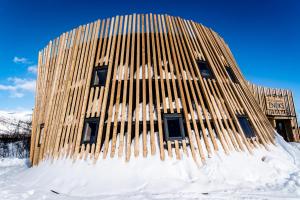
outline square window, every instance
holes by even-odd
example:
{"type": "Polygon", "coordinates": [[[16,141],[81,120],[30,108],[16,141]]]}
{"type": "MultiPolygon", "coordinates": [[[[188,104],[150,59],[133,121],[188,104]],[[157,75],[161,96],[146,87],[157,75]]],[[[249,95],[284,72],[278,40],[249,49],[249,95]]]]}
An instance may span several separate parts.
{"type": "Polygon", "coordinates": [[[39,126],[40,130],[39,139],[38,143],[38,147],[40,147],[42,143],[44,132],[44,123],[40,124],[40,128],[39,126]]]}
{"type": "Polygon", "coordinates": [[[105,86],[108,69],[107,66],[103,67],[94,69],[92,81],[92,86],[105,86]]]}
{"type": "Polygon", "coordinates": [[[96,143],[98,131],[99,122],[99,118],[90,118],[85,120],[84,128],[83,129],[82,140],[81,144],[91,144],[96,143]]]}
{"type": "Polygon", "coordinates": [[[210,78],[210,79],[214,78],[213,74],[210,68],[210,67],[206,61],[198,60],[197,62],[199,70],[200,70],[200,73],[203,78],[210,78]]]}
{"type": "Polygon", "coordinates": [[[244,132],[246,137],[249,138],[256,137],[256,136],[250,123],[247,117],[245,116],[238,116],[238,120],[244,132]]]}
{"type": "Polygon", "coordinates": [[[227,66],[225,66],[225,68],[229,77],[234,83],[238,83],[238,81],[231,67],[227,66]]]}
{"type": "Polygon", "coordinates": [[[183,120],[181,114],[176,114],[171,113],[173,114],[164,114],[163,117],[164,122],[165,138],[167,140],[183,140],[185,137],[183,122],[183,120]]]}

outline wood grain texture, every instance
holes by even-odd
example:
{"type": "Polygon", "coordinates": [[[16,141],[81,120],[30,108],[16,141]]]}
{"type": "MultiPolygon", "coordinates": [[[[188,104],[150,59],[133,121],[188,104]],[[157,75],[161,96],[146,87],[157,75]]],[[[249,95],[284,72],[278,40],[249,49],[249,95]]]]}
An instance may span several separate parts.
{"type": "MultiPolygon", "coordinates": [[[[227,153],[234,151],[244,151],[263,146],[267,149],[269,144],[274,144],[273,128],[266,115],[268,112],[266,95],[278,96],[285,99],[283,105],[290,116],[295,116],[295,108],[291,92],[284,90],[272,90],[249,85],[243,76],[228,46],[216,32],[193,21],[167,15],[150,14],[118,16],[93,22],[74,29],[49,42],[47,46],[39,52],[37,81],[30,155],[31,162],[35,165],[44,159],[68,156],[74,159],[104,159],[108,156],[123,158],[127,161],[140,155],[147,157],[158,153],[162,161],[166,155],[178,159],[190,155],[198,163],[206,159],[221,148],[227,153]],[[167,140],[165,136],[164,115],[173,113],[182,115],[185,134],[184,139],[167,140]],[[96,139],[93,143],[82,144],[83,129],[86,119],[95,119],[99,121],[96,139]],[[91,84],[95,69],[107,69],[105,86],[95,86],[91,84]],[[255,133],[255,137],[247,138],[238,119],[240,115],[247,117],[255,133]],[[206,77],[198,65],[199,61],[206,62],[212,73],[212,77],[206,77]],[[226,68],[231,68],[236,80],[232,80],[226,68]]],[[[291,122],[298,128],[296,117],[291,122]]]]}

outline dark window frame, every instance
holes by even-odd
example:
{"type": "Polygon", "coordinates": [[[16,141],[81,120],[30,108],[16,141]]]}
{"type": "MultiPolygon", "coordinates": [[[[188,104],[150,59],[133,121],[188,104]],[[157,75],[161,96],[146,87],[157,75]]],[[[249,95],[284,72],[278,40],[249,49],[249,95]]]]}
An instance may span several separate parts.
{"type": "Polygon", "coordinates": [[[205,78],[214,79],[215,77],[211,68],[211,67],[207,61],[199,60],[197,60],[197,65],[199,70],[202,77],[205,78]]]}
{"type": "Polygon", "coordinates": [[[106,65],[100,67],[96,67],[93,69],[92,80],[91,86],[96,87],[98,87],[105,86],[107,77],[108,70],[108,66],[106,65]],[[103,73],[104,71],[105,75],[105,79],[104,81],[100,79],[98,72],[102,72],[103,73]],[[95,83],[96,76],[98,76],[98,83],[95,83]]]}
{"type": "Polygon", "coordinates": [[[234,72],[230,66],[225,66],[225,69],[227,73],[230,80],[235,83],[238,83],[238,80],[234,72]]]}
{"type": "Polygon", "coordinates": [[[246,138],[251,138],[256,137],[256,135],[252,125],[249,119],[246,115],[238,115],[237,117],[239,124],[240,124],[246,138]]]}
{"type": "Polygon", "coordinates": [[[185,139],[185,133],[184,129],[183,118],[181,114],[175,113],[167,113],[163,114],[164,129],[165,139],[166,141],[183,140],[185,139]],[[179,120],[179,128],[180,136],[172,136],[171,138],[169,131],[168,121],[172,121],[170,120],[179,120]]]}
{"type": "Polygon", "coordinates": [[[96,144],[97,140],[98,132],[99,128],[99,124],[100,120],[98,117],[94,117],[92,118],[88,118],[84,120],[84,124],[82,133],[81,144],[96,144]],[[96,123],[95,133],[92,140],[92,135],[93,135],[91,132],[90,140],[88,141],[84,141],[85,136],[88,123],[96,123]]]}
{"type": "Polygon", "coordinates": [[[39,135],[38,145],[36,146],[40,147],[42,143],[42,139],[44,138],[42,138],[44,134],[44,130],[45,124],[43,123],[42,122],[39,126],[39,132],[40,130],[39,135]]]}

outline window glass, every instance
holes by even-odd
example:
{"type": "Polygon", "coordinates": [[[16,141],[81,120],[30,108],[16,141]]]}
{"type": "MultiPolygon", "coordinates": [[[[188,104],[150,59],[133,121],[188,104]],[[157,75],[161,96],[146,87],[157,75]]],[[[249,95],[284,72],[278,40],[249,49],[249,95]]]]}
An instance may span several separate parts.
{"type": "Polygon", "coordinates": [[[95,86],[105,86],[107,74],[108,69],[106,68],[108,67],[102,67],[104,68],[99,68],[95,69],[93,74],[92,85],[95,86]]]}
{"type": "Polygon", "coordinates": [[[96,143],[97,136],[98,130],[99,120],[97,119],[89,119],[85,121],[84,129],[83,130],[82,143],[85,144],[91,144],[96,143]]]}
{"type": "Polygon", "coordinates": [[[229,77],[234,83],[238,83],[238,81],[231,67],[227,66],[225,67],[229,77]]]}
{"type": "Polygon", "coordinates": [[[38,145],[39,147],[42,143],[44,132],[44,123],[42,124],[40,124],[40,133],[38,145]]]}
{"type": "Polygon", "coordinates": [[[202,77],[205,78],[210,78],[210,79],[214,78],[211,70],[210,67],[206,61],[199,61],[201,60],[197,61],[198,67],[200,71],[202,77]]]}
{"type": "Polygon", "coordinates": [[[238,119],[241,126],[244,132],[246,137],[249,138],[254,137],[256,136],[250,123],[247,117],[245,116],[238,116],[238,119]]]}
{"type": "Polygon", "coordinates": [[[184,139],[185,135],[184,132],[183,120],[181,115],[179,114],[173,113],[175,114],[164,114],[164,121],[165,139],[168,140],[180,140],[184,139]]]}

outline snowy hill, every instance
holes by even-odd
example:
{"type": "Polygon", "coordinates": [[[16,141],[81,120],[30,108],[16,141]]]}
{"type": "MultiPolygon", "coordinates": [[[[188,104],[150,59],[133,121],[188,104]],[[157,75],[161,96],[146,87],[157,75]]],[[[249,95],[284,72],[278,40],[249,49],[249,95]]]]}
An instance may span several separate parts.
{"type": "Polygon", "coordinates": [[[32,112],[30,111],[11,111],[13,112],[7,111],[1,111],[0,109],[0,135],[3,134],[12,134],[16,132],[21,133],[28,133],[28,129],[30,128],[30,123],[32,115],[32,112]]]}
{"type": "Polygon", "coordinates": [[[62,199],[66,200],[77,199],[107,199],[111,200],[124,199],[133,200],[148,199],[271,199],[300,199],[300,145],[296,143],[287,143],[277,134],[276,146],[270,145],[269,151],[263,148],[255,149],[252,155],[245,152],[236,152],[226,155],[222,152],[216,153],[201,166],[196,166],[191,156],[180,161],[168,158],[165,162],[160,161],[159,156],[154,156],[146,159],[142,157],[132,159],[127,163],[119,158],[100,160],[94,165],[90,159],[74,162],[70,159],[62,159],[54,161],[46,160],[37,167],[27,169],[26,160],[10,159],[0,160],[0,199],[62,199]]]}

